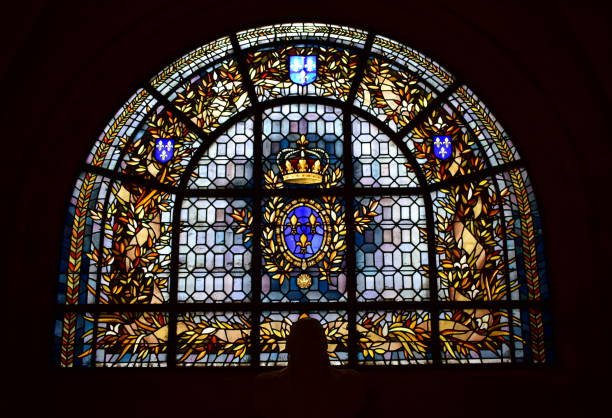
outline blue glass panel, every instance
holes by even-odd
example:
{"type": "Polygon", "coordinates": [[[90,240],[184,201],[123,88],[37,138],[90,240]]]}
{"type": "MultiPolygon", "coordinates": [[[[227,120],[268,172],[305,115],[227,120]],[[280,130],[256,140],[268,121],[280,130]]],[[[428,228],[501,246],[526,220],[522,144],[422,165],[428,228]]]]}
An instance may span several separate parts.
{"type": "Polygon", "coordinates": [[[297,257],[303,259],[308,259],[317,254],[323,244],[324,232],[321,217],[315,209],[306,205],[300,205],[291,210],[287,216],[287,222],[284,228],[283,233],[288,249],[297,257]]]}
{"type": "Polygon", "coordinates": [[[295,84],[306,85],[315,81],[317,76],[317,56],[310,55],[306,56],[289,56],[289,66],[290,78],[295,84]]]}
{"type": "Polygon", "coordinates": [[[165,163],[171,160],[174,154],[174,139],[157,139],[155,149],[155,157],[160,163],[165,163]]]}
{"type": "Polygon", "coordinates": [[[434,136],[433,142],[434,146],[434,153],[436,157],[442,160],[449,158],[452,154],[452,140],[450,136],[434,136]]]}

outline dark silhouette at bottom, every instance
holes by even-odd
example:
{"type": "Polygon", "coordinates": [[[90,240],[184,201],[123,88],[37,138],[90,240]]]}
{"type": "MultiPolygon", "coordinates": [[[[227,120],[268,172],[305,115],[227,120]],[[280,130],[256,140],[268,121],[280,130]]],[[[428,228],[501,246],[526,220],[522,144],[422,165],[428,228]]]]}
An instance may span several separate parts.
{"type": "Polygon", "coordinates": [[[292,325],[286,348],[289,356],[288,367],[280,370],[261,374],[255,380],[255,392],[256,417],[261,418],[297,418],[306,417],[319,418],[332,417],[337,418],[366,417],[366,411],[368,391],[363,378],[357,371],[333,368],[329,363],[326,338],[323,328],[317,320],[312,318],[303,318],[292,325]]]}

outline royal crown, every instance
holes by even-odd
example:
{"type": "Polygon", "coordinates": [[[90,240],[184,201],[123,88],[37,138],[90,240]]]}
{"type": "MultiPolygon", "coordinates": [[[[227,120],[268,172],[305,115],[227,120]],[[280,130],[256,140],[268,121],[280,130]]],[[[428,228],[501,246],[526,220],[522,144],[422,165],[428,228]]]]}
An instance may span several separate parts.
{"type": "Polygon", "coordinates": [[[309,142],[303,134],[297,142],[298,149],[293,148],[289,148],[281,150],[278,155],[278,163],[284,182],[288,183],[305,184],[314,184],[321,183],[324,175],[329,165],[329,158],[326,152],[320,148],[307,149],[309,142]]]}

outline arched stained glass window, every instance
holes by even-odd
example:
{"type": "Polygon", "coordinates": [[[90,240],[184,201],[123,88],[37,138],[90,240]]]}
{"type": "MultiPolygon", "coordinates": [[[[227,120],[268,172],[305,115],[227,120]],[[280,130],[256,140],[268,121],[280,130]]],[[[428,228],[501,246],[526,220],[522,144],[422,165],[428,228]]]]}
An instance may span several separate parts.
{"type": "Polygon", "coordinates": [[[286,364],[285,341],[291,323],[304,314],[319,319],[325,328],[331,363],[349,366],[470,363],[543,363],[550,360],[546,304],[547,294],[539,215],[524,164],[501,126],[471,90],[429,58],[388,38],[359,30],[326,24],[283,24],[248,30],[216,40],[175,61],[138,90],[119,111],[96,142],[77,181],[68,211],[61,264],[56,327],[56,364],[63,366],[131,366],[146,367],[215,366],[272,366],[286,364]]]}

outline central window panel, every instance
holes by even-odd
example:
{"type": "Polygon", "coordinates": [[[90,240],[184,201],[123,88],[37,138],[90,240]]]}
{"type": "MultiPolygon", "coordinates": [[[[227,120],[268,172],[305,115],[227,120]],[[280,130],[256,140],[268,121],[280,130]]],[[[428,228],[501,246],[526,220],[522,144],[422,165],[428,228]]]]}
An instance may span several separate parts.
{"type": "Polygon", "coordinates": [[[307,314],[321,321],[328,335],[330,360],[335,364],[348,364],[350,319],[356,323],[354,330],[361,341],[382,337],[376,327],[393,332],[400,324],[411,337],[403,342],[375,342],[375,349],[356,354],[360,363],[377,364],[427,363],[431,360],[429,314],[427,310],[380,310],[374,303],[418,301],[429,301],[427,229],[425,203],[409,160],[377,125],[342,108],[324,104],[295,102],[267,108],[230,126],[202,155],[192,172],[188,190],[181,201],[177,303],[221,303],[235,310],[181,315],[177,318],[177,364],[251,364],[252,357],[246,348],[254,334],[258,334],[259,364],[263,366],[284,365],[287,360],[283,347],[292,322],[307,314]],[[211,334],[217,334],[210,325],[216,321],[234,332],[215,339],[222,353],[200,355],[185,336],[195,336],[207,325],[211,334]]]}

